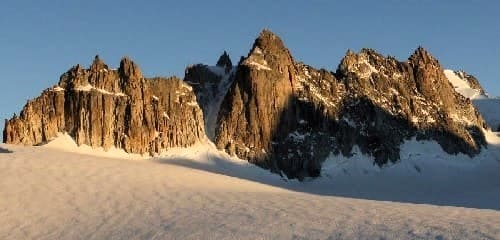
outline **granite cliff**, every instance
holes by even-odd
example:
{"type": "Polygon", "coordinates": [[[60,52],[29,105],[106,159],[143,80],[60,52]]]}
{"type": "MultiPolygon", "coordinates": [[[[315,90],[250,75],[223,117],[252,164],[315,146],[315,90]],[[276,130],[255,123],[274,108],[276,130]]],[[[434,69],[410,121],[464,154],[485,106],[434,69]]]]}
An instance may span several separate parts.
{"type": "Polygon", "coordinates": [[[363,49],[358,53],[348,51],[335,72],[319,69],[295,61],[281,39],[270,31],[264,30],[257,39],[248,55],[237,67],[234,80],[222,104],[218,117],[215,141],[217,147],[256,164],[294,178],[319,175],[322,161],[328,156],[337,154],[350,155],[356,145],[362,152],[373,156],[376,164],[381,165],[399,160],[399,147],[405,140],[413,138],[437,141],[445,151],[451,154],[463,153],[472,156],[478,153],[486,144],[482,131],[486,126],[482,118],[470,101],[456,92],[445,76],[439,62],[424,49],[420,47],[405,61],[399,61],[392,57],[385,57],[370,49],[363,49]]]}
{"type": "Polygon", "coordinates": [[[144,78],[139,67],[128,58],[122,58],[119,69],[110,69],[97,55],[89,69],[84,69],[79,64],[73,67],[61,76],[58,84],[51,88],[44,90],[40,96],[27,102],[20,115],[6,121],[4,132],[4,142],[14,144],[36,145],[45,143],[58,136],[59,133],[67,133],[72,136],[78,145],[84,144],[94,147],[102,147],[106,150],[112,147],[120,148],[131,153],[148,154],[153,155],[171,147],[184,147],[189,146],[204,138],[203,117],[191,87],[175,77],[167,79],[161,78],[148,79],[144,78]]]}
{"type": "MultiPolygon", "coordinates": [[[[263,30],[255,41],[247,56],[234,65],[225,51],[214,66],[199,64],[188,66],[183,81],[176,78],[145,78],[137,65],[127,58],[122,59],[118,69],[111,69],[97,56],[87,70],[78,64],[62,75],[58,84],[42,92],[41,96],[29,101],[20,114],[5,122],[4,139],[5,143],[34,145],[43,144],[63,133],[68,133],[77,143],[108,149],[112,147],[121,148],[128,152],[155,155],[171,147],[185,147],[206,139],[205,135],[221,150],[288,177],[301,179],[320,175],[323,161],[330,156],[340,155],[351,156],[355,148],[374,158],[374,164],[382,165],[400,160],[400,145],[409,139],[434,140],[449,154],[463,153],[473,157],[487,145],[482,130],[488,128],[481,115],[467,98],[458,93],[448,79],[438,60],[420,46],[407,60],[401,61],[389,56],[385,57],[371,49],[363,49],[356,53],[349,50],[334,71],[315,68],[295,60],[280,38],[268,30],[263,30]]],[[[463,72],[462,77],[478,91],[484,92],[476,79],[463,72]]]]}

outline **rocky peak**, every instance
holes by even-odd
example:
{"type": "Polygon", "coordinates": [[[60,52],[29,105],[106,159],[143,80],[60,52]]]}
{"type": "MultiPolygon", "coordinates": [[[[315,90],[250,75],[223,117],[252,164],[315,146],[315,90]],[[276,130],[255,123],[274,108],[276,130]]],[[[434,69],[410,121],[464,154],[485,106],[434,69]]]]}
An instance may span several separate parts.
{"type": "Polygon", "coordinates": [[[278,61],[282,60],[286,60],[288,62],[294,62],[292,57],[289,51],[285,46],[282,40],[276,35],[268,29],[264,29],[259,35],[255,41],[252,48],[250,55],[262,55],[269,61],[270,59],[265,56],[276,56],[278,61]]]}
{"type": "Polygon", "coordinates": [[[293,66],[294,61],[289,51],[285,46],[282,40],[268,29],[264,29],[259,35],[255,41],[247,57],[242,61],[242,65],[245,65],[253,69],[262,70],[268,70],[275,69],[281,72],[289,66],[293,66]]]}
{"type": "Polygon", "coordinates": [[[271,148],[271,139],[280,126],[294,125],[293,117],[285,117],[294,113],[288,107],[293,97],[293,90],[296,83],[296,68],[292,57],[280,38],[267,29],[260,33],[248,55],[238,67],[233,83],[222,103],[218,118],[215,141],[217,146],[260,165],[270,167],[270,162],[266,160],[267,153],[271,148]]]}
{"type": "Polygon", "coordinates": [[[370,77],[372,73],[378,73],[379,70],[375,67],[380,65],[380,61],[385,58],[372,49],[363,48],[358,54],[350,50],[348,50],[346,54],[341,61],[341,63],[339,64],[337,73],[344,76],[348,75],[349,73],[354,74],[362,78],[366,78],[370,77]]]}
{"type": "Polygon", "coordinates": [[[100,59],[99,55],[96,55],[90,67],[90,71],[93,72],[98,72],[104,70],[109,70],[108,66],[100,59]]]}
{"type": "Polygon", "coordinates": [[[473,156],[486,144],[481,130],[486,125],[471,103],[456,93],[446,79],[438,61],[423,48],[419,47],[407,62],[399,62],[393,57],[385,57],[371,49],[363,49],[358,53],[349,50],[338,66],[337,75],[325,70],[317,70],[304,64],[295,62],[279,37],[265,29],[256,40],[249,54],[238,67],[234,82],[225,98],[219,113],[215,142],[218,147],[249,161],[295,178],[319,175],[322,161],[329,155],[341,154],[349,156],[354,146],[358,146],[363,154],[372,155],[378,165],[397,161],[400,157],[399,147],[405,140],[413,137],[437,141],[449,154],[463,153],[473,156]]]}
{"type": "Polygon", "coordinates": [[[142,77],[142,73],[138,66],[128,57],[123,57],[120,62],[119,72],[122,77],[137,79],[139,79],[142,77]]]}
{"type": "Polygon", "coordinates": [[[261,49],[268,50],[271,52],[278,52],[281,51],[286,48],[281,39],[276,35],[268,29],[264,29],[264,30],[260,32],[259,36],[255,39],[254,46],[259,46],[261,49]],[[273,49],[277,49],[275,50],[273,51],[273,49]]]}
{"type": "Polygon", "coordinates": [[[81,73],[83,70],[83,69],[82,65],[78,64],[76,65],[69,70],[68,72],[71,72],[75,74],[81,73]]]}
{"type": "Polygon", "coordinates": [[[119,70],[109,70],[97,56],[89,69],[82,69],[79,64],[61,76],[58,86],[46,90],[38,97],[29,101],[24,107],[20,116],[6,121],[4,132],[5,143],[33,145],[42,144],[56,137],[62,133],[68,133],[78,145],[84,144],[94,147],[102,147],[106,150],[112,147],[121,148],[127,152],[154,155],[172,147],[184,147],[192,145],[204,138],[203,117],[200,109],[196,102],[196,98],[190,86],[176,78],[166,79],[158,78],[147,80],[143,77],[138,66],[128,58],[122,58],[119,70]]]}
{"type": "Polygon", "coordinates": [[[60,76],[60,79],[57,85],[65,89],[66,88],[71,86],[72,88],[73,84],[73,83],[68,80],[73,79],[75,79],[78,75],[83,73],[84,69],[83,68],[80,64],[77,64],[69,69],[69,70],[60,76]]]}
{"type": "Polygon", "coordinates": [[[96,55],[92,63],[87,70],[85,69],[79,64],[75,66],[70,69],[65,73],[61,75],[58,85],[58,87],[68,90],[75,90],[84,91],[99,90],[108,92],[112,93],[121,92],[122,86],[121,82],[122,78],[120,78],[117,70],[111,69],[96,55]]]}
{"type": "Polygon", "coordinates": [[[411,63],[417,66],[421,66],[426,64],[439,65],[439,63],[436,58],[433,57],[426,49],[421,46],[419,46],[410,57],[409,60],[411,63]]]}
{"type": "Polygon", "coordinates": [[[409,63],[413,70],[413,76],[417,89],[424,97],[440,106],[448,112],[452,112],[458,103],[463,101],[462,97],[454,90],[452,85],[445,75],[443,69],[436,58],[435,58],[426,50],[422,47],[418,47],[416,51],[409,57],[409,63]]]}
{"type": "Polygon", "coordinates": [[[227,72],[231,70],[232,66],[232,62],[229,55],[228,55],[226,51],[224,51],[222,55],[219,58],[216,64],[216,66],[221,67],[223,67],[226,71],[227,72]]]}
{"type": "Polygon", "coordinates": [[[340,154],[350,157],[355,146],[364,154],[373,156],[375,164],[381,165],[400,160],[400,147],[406,139],[435,140],[450,154],[463,153],[474,157],[486,144],[482,130],[486,125],[469,100],[458,94],[447,79],[438,61],[421,46],[403,63],[392,57],[385,57],[371,49],[362,49],[357,53],[349,50],[341,61],[335,74],[325,69],[317,69],[295,61],[281,39],[269,30],[263,30],[257,38],[247,56],[241,59],[237,66],[226,71],[231,64],[226,51],[219,59],[217,67],[200,64],[187,67],[184,81],[174,78],[144,78],[139,67],[127,57],[121,59],[119,70],[109,69],[97,56],[88,70],[77,65],[61,76],[59,85],[44,91],[40,97],[28,102],[21,113],[6,122],[4,138],[7,143],[39,144],[48,141],[62,132],[68,133],[79,143],[107,149],[113,146],[134,153],[158,153],[170,147],[191,145],[205,136],[205,129],[218,148],[291,178],[300,178],[320,175],[322,162],[329,156],[340,154]]]}

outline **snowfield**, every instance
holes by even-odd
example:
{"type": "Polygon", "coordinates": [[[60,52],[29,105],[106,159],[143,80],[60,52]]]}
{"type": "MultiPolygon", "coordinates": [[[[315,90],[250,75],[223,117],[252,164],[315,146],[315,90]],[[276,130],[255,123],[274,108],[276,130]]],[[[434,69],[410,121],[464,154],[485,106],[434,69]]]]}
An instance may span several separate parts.
{"type": "Polygon", "coordinates": [[[0,144],[0,239],[500,239],[500,137],[488,131],[489,149],[474,159],[461,155],[452,157],[445,155],[435,143],[410,141],[402,145],[402,162],[380,169],[372,165],[368,157],[358,154],[351,158],[332,157],[326,161],[320,178],[303,182],[289,180],[217,151],[210,143],[199,144],[188,149],[174,149],[157,158],[149,159],[115,150],[107,153],[77,146],[65,135],[42,147],[29,147],[0,144]],[[422,154],[414,154],[417,146],[422,154]]]}
{"type": "Polygon", "coordinates": [[[492,97],[487,94],[483,94],[479,91],[471,88],[468,82],[459,75],[452,70],[447,69],[443,71],[445,75],[458,93],[471,100],[476,108],[481,114],[489,126],[494,131],[500,130],[500,98],[496,97],[492,97]]]}

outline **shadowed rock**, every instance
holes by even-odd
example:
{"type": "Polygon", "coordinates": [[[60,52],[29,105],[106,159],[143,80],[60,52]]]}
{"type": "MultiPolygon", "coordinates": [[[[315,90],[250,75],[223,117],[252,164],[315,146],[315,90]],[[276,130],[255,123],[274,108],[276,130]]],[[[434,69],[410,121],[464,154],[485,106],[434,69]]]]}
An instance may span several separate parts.
{"type": "Polygon", "coordinates": [[[322,69],[318,70],[301,63],[296,63],[281,39],[268,30],[264,30],[256,40],[248,56],[242,60],[238,66],[234,81],[225,98],[219,113],[216,135],[216,145],[229,153],[292,178],[301,178],[320,175],[321,163],[330,155],[341,154],[349,156],[354,146],[358,146],[362,153],[374,156],[376,164],[381,165],[399,160],[400,146],[404,140],[412,138],[435,140],[450,154],[463,153],[474,157],[486,143],[481,130],[486,127],[482,118],[469,101],[457,93],[446,78],[438,61],[423,48],[419,47],[408,61],[400,62],[392,57],[385,57],[370,49],[363,49],[358,53],[348,51],[334,73],[322,69]]]}
{"type": "Polygon", "coordinates": [[[224,68],[226,71],[227,72],[231,70],[232,66],[232,62],[229,56],[225,50],[218,60],[216,64],[216,66],[224,68]]]}
{"type": "MultiPolygon", "coordinates": [[[[405,61],[383,56],[371,49],[363,49],[358,52],[348,51],[334,72],[315,68],[295,61],[281,39],[269,30],[264,30],[259,35],[246,57],[242,57],[235,68],[225,51],[214,66],[198,64],[186,68],[184,82],[176,78],[144,78],[139,67],[127,57],[121,60],[119,70],[110,69],[97,55],[88,70],[77,65],[61,76],[59,83],[27,103],[20,115],[6,121],[3,140],[8,143],[35,145],[49,141],[62,132],[68,132],[79,145],[83,144],[106,149],[117,147],[132,153],[148,153],[152,155],[169,148],[190,146],[204,137],[206,128],[208,137],[213,140],[218,148],[263,167],[292,178],[316,177],[320,175],[322,162],[329,156],[341,154],[351,156],[355,146],[364,154],[372,155],[379,166],[400,160],[400,146],[406,139],[435,140],[450,154],[463,153],[473,157],[487,144],[482,131],[487,125],[468,99],[457,93],[444,74],[440,62],[421,46],[405,61]]],[[[470,76],[468,82],[474,85],[474,80],[470,76]]]]}

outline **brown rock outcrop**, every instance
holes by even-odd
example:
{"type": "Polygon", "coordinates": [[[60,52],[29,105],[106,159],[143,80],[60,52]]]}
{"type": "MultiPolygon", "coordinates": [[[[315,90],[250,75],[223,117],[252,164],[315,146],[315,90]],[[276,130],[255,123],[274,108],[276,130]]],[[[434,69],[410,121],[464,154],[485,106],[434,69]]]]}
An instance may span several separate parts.
{"type": "Polygon", "coordinates": [[[67,133],[74,138],[78,145],[84,144],[94,147],[102,147],[106,150],[112,147],[121,148],[130,153],[147,153],[153,155],[171,147],[184,147],[189,146],[204,138],[203,117],[200,109],[196,103],[196,98],[190,86],[175,78],[165,79],[161,78],[145,79],[137,65],[127,58],[121,60],[119,69],[115,70],[111,69],[97,56],[89,69],[83,69],[79,64],[61,76],[58,85],[44,91],[41,96],[27,103],[20,115],[6,121],[3,140],[7,143],[33,145],[42,144],[56,137],[60,133],[67,133]]]}
{"type": "Polygon", "coordinates": [[[231,153],[260,165],[267,167],[272,167],[267,160],[268,153],[272,146],[273,137],[280,128],[293,128],[293,122],[288,122],[289,116],[286,110],[290,104],[296,72],[293,59],[280,39],[270,31],[264,30],[254,44],[248,56],[238,67],[234,82],[222,104],[218,119],[218,125],[216,131],[216,146],[231,153]],[[292,125],[287,127],[288,123],[292,125]]]}
{"type": "Polygon", "coordinates": [[[386,144],[397,146],[406,138],[414,136],[420,139],[432,139],[437,141],[446,152],[455,154],[461,152],[472,156],[479,152],[485,141],[481,131],[486,126],[484,121],[471,102],[456,92],[446,77],[438,61],[424,49],[419,47],[407,62],[399,62],[391,57],[385,58],[371,49],[364,49],[358,54],[347,54],[341,63],[337,72],[339,77],[346,78],[345,83],[352,101],[362,97],[373,103],[382,114],[378,114],[375,125],[377,134],[384,136],[377,145],[387,146],[374,157],[384,163],[384,154],[393,152],[388,159],[394,161],[400,157],[386,144]],[[356,66],[366,66],[365,70],[355,69],[356,66]],[[397,123],[387,120],[391,119],[398,119],[397,123]],[[358,60],[352,61],[353,56],[358,60]]]}
{"type": "Polygon", "coordinates": [[[218,147],[249,161],[294,178],[319,175],[322,161],[331,154],[350,155],[354,146],[358,146],[363,153],[373,155],[378,165],[399,160],[399,147],[405,139],[411,138],[436,140],[448,154],[464,153],[473,156],[486,144],[481,130],[486,126],[482,118],[468,100],[457,94],[444,75],[438,61],[422,48],[418,48],[408,61],[400,62],[391,57],[384,57],[370,49],[364,49],[359,53],[348,51],[335,73],[324,70],[317,70],[304,64],[295,62],[281,40],[270,31],[264,30],[257,39],[247,57],[238,65],[234,81],[225,98],[219,113],[215,142],[218,147]]]}
{"type": "MultiPolygon", "coordinates": [[[[487,127],[482,117],[469,100],[457,93],[444,74],[439,62],[421,46],[405,61],[399,61],[392,57],[385,57],[370,49],[363,49],[358,53],[348,51],[334,72],[323,69],[317,69],[294,60],[280,38],[268,30],[264,30],[255,41],[249,53],[234,68],[228,54],[224,52],[215,66],[196,64],[186,69],[184,81],[174,78],[144,78],[138,66],[127,58],[121,60],[119,70],[110,69],[97,55],[88,70],[77,65],[61,76],[58,85],[44,91],[41,96],[27,103],[20,115],[6,121],[3,140],[8,143],[33,145],[42,144],[65,132],[72,136],[79,145],[83,144],[106,149],[113,147],[121,148],[131,153],[148,153],[153,155],[171,147],[183,147],[191,145],[207,136],[214,141],[217,147],[246,160],[291,178],[315,177],[320,175],[322,162],[329,156],[341,154],[351,156],[356,146],[362,153],[374,156],[374,163],[380,165],[400,160],[400,144],[410,139],[437,141],[446,152],[452,154],[463,153],[473,157],[487,144],[482,130],[487,127]]],[[[464,73],[473,88],[476,81],[464,73]]]]}

